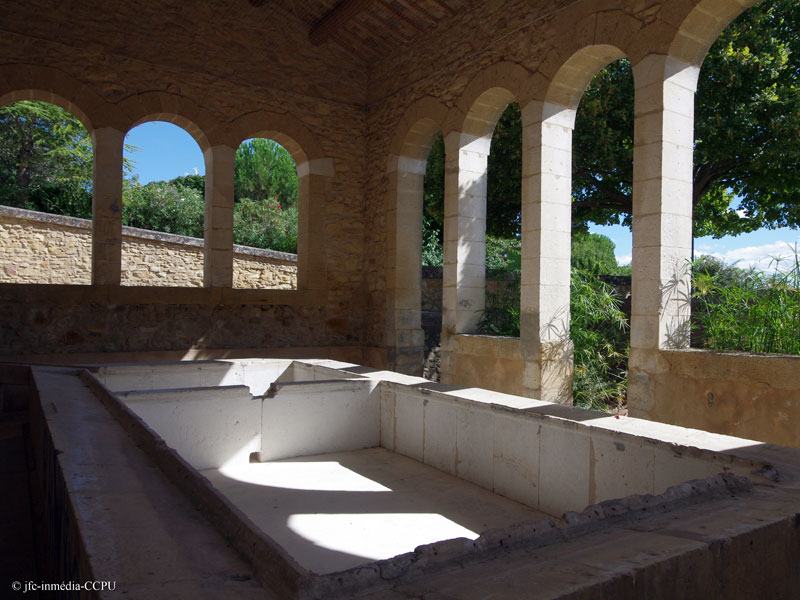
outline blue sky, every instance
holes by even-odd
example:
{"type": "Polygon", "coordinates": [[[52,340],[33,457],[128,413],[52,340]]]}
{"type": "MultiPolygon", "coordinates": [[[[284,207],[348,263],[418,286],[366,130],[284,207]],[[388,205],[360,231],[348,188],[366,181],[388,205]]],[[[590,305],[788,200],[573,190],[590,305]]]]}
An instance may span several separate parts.
{"type": "MultiPolygon", "coordinates": [[[[737,236],[728,236],[718,239],[707,237],[696,238],[694,242],[695,255],[705,254],[714,256],[723,260],[727,263],[735,263],[744,269],[753,266],[762,270],[773,270],[775,257],[785,259],[794,257],[794,245],[800,246],[800,230],[788,228],[780,228],[772,230],[765,229],[737,236]]],[[[608,236],[615,244],[615,254],[619,264],[629,264],[631,260],[632,246],[632,233],[628,228],[621,226],[591,226],[590,231],[608,236]]]]}
{"type": "Polygon", "coordinates": [[[133,172],[138,175],[141,185],[154,181],[168,180],[180,176],[190,174],[204,174],[204,161],[202,152],[193,138],[183,129],[170,123],[160,122],[148,122],[133,128],[126,137],[125,143],[139,148],[138,152],[125,152],[125,156],[134,162],[133,172]]]}
{"type": "MultiPolygon", "coordinates": [[[[126,143],[139,147],[140,151],[133,153],[126,152],[126,156],[134,161],[134,173],[138,173],[141,184],[145,184],[152,181],[167,180],[186,174],[204,174],[204,162],[202,152],[192,137],[180,127],[165,122],[149,122],[134,128],[126,138],[126,143]]],[[[773,258],[793,256],[791,248],[796,244],[800,246],[800,230],[784,228],[773,230],[763,230],[734,237],[726,237],[717,240],[709,237],[695,239],[695,254],[709,254],[743,267],[755,266],[767,270],[773,258]]],[[[620,226],[605,227],[593,226],[590,231],[607,235],[615,244],[615,253],[619,264],[627,264],[631,261],[632,243],[632,234],[627,228],[620,226]]]]}

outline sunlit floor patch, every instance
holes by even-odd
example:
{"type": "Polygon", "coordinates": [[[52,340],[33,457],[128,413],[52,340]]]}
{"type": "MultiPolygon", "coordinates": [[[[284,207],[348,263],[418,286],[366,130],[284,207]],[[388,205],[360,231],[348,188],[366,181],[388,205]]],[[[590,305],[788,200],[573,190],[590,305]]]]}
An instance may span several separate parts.
{"type": "Polygon", "coordinates": [[[338,571],[412,551],[417,546],[457,537],[475,538],[483,531],[545,516],[540,512],[410,459],[379,448],[304,457],[264,463],[241,463],[201,472],[260,528],[280,545],[303,567],[320,574],[338,571]]]}
{"type": "Polygon", "coordinates": [[[388,558],[404,553],[416,546],[459,537],[475,539],[480,535],[439,514],[425,513],[375,513],[373,514],[295,514],[290,516],[287,524],[289,529],[320,547],[376,560],[388,558]]]}

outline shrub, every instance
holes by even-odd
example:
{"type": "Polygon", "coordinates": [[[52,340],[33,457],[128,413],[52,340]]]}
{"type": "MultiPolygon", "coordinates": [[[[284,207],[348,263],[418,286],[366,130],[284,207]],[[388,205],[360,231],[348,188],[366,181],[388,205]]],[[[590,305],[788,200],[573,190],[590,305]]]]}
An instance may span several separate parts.
{"type": "Polygon", "coordinates": [[[202,195],[196,188],[184,187],[163,181],[149,183],[143,186],[132,185],[126,188],[123,193],[123,224],[150,230],[202,238],[204,233],[204,200],[202,195]]]}
{"type": "Polygon", "coordinates": [[[288,207],[282,207],[275,197],[272,202],[257,202],[245,197],[235,204],[234,211],[234,243],[259,248],[267,248],[279,251],[293,253],[297,253],[297,236],[298,214],[296,206],[288,207]]]}
{"type": "Polygon", "coordinates": [[[423,216],[423,231],[422,235],[423,239],[422,248],[422,266],[443,266],[443,243],[441,237],[441,230],[437,228],[430,217],[423,216]]]}

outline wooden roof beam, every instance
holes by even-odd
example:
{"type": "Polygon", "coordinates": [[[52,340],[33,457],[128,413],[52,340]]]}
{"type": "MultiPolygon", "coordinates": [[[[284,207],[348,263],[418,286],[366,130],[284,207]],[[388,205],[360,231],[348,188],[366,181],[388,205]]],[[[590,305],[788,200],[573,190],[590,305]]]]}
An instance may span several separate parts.
{"type": "Polygon", "coordinates": [[[447,14],[451,15],[454,14],[454,10],[440,0],[428,0],[437,6],[443,11],[447,14]]]}
{"type": "Polygon", "coordinates": [[[309,33],[309,39],[314,46],[320,45],[329,39],[344,25],[348,23],[351,19],[365,8],[373,4],[373,0],[342,0],[334,9],[329,12],[312,27],[309,33]]]}
{"type": "Polygon", "coordinates": [[[420,32],[421,28],[415,23],[399,12],[395,10],[385,2],[381,1],[379,4],[384,11],[391,17],[400,22],[403,23],[414,32],[420,32]]]}

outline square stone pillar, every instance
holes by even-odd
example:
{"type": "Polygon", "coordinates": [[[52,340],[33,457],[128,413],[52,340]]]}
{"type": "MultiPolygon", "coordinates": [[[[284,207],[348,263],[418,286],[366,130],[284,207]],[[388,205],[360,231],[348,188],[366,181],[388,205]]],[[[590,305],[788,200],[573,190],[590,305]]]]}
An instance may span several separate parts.
{"type": "Polygon", "coordinates": [[[445,178],[444,250],[443,287],[443,317],[448,326],[456,333],[473,333],[484,310],[485,300],[486,218],[487,164],[491,138],[476,138],[464,143],[465,134],[453,132],[445,140],[446,153],[445,178]]]}
{"type": "Polygon", "coordinates": [[[120,285],[121,279],[122,202],[122,180],[124,133],[110,126],[92,131],[92,138],[94,149],[92,211],[92,285],[120,285]]]}
{"type": "Polygon", "coordinates": [[[550,402],[571,404],[573,346],[570,337],[571,172],[572,134],[575,110],[533,101],[523,109],[522,223],[521,346],[524,365],[523,386],[525,395],[550,402]]]}
{"type": "Polygon", "coordinates": [[[204,153],[206,171],[205,184],[204,255],[204,287],[224,287],[231,288],[233,284],[233,217],[234,195],[234,169],[235,149],[224,145],[207,148],[204,153]]]}
{"type": "Polygon", "coordinates": [[[453,132],[445,137],[444,248],[442,304],[443,322],[440,374],[442,383],[452,383],[454,372],[454,334],[474,332],[485,308],[486,210],[487,167],[491,137],[471,137],[460,132],[453,132]]]}
{"type": "Polygon", "coordinates": [[[326,227],[327,181],[334,175],[333,164],[330,159],[318,159],[297,165],[298,177],[298,240],[297,244],[298,270],[298,290],[310,291],[315,290],[322,291],[327,289],[326,253],[328,249],[325,242],[327,238],[326,227]]]}
{"type": "Polygon", "coordinates": [[[632,415],[644,417],[653,400],[650,376],[664,370],[658,350],[668,348],[688,348],[690,340],[690,316],[692,224],[694,96],[699,68],[666,56],[650,55],[633,67],[636,85],[634,147],[632,305],[628,396],[632,415]]]}
{"type": "Polygon", "coordinates": [[[421,267],[423,182],[427,161],[395,156],[390,160],[387,171],[390,192],[388,197],[386,219],[387,243],[387,342],[389,349],[389,367],[399,372],[421,376],[424,357],[424,334],[421,324],[421,267]]]}

